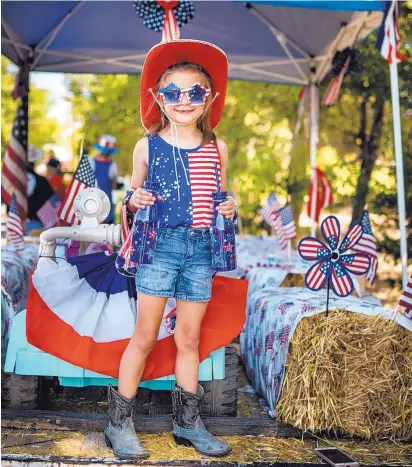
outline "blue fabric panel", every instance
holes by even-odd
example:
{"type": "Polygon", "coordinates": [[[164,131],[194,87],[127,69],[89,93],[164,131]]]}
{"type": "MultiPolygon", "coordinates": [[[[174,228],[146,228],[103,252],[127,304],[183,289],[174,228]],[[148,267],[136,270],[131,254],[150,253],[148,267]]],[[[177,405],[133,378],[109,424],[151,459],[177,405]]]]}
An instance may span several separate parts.
{"type": "Polygon", "coordinates": [[[368,0],[358,1],[351,1],[329,0],[320,1],[302,0],[300,1],[288,0],[278,1],[252,1],[247,3],[256,4],[262,4],[274,6],[283,6],[293,8],[300,8],[335,11],[385,11],[385,1],[368,0]]]}
{"type": "Polygon", "coordinates": [[[108,255],[99,252],[92,254],[74,257],[67,260],[71,265],[76,267],[80,278],[84,278],[91,287],[98,292],[105,293],[107,296],[123,292],[127,292],[130,298],[136,298],[135,282],[134,278],[128,278],[118,273],[115,267],[115,262],[116,254],[108,255]]]}
{"type": "MultiPolygon", "coordinates": [[[[350,22],[354,11],[363,9],[383,11],[384,1],[302,1],[252,2],[253,7],[297,46],[288,48],[294,58],[300,60],[301,74],[289,60],[285,51],[270,29],[247,7],[244,1],[195,1],[195,15],[192,21],[181,29],[181,38],[202,40],[216,44],[227,53],[231,64],[229,78],[301,85],[309,83],[304,77],[309,75],[309,56],[317,56],[331,43],[339,32],[342,22],[350,22]],[[260,63],[256,72],[249,70],[255,63],[260,63]],[[241,68],[247,64],[249,68],[241,68]]],[[[162,35],[146,28],[134,10],[132,1],[77,2],[69,1],[2,1],[2,19],[15,32],[16,40],[27,45],[35,45],[48,36],[54,29],[77,5],[81,4],[66,21],[47,49],[58,54],[43,54],[35,68],[45,71],[76,73],[140,73],[144,58],[148,50],[160,41],[162,35]],[[91,60],[102,58],[118,58],[124,56],[130,57],[126,63],[96,63],[91,60]]],[[[12,44],[2,43],[2,53],[16,63],[19,59],[12,44]]],[[[2,37],[8,37],[2,26],[2,37]]]]}

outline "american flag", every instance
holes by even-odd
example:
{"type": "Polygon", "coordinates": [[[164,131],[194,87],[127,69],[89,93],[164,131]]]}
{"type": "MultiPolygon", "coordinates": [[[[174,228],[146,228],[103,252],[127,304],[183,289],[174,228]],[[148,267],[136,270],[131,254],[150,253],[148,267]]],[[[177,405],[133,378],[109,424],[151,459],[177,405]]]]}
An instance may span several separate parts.
{"type": "MultiPolygon", "coordinates": [[[[408,314],[408,317],[412,310],[412,275],[408,282],[404,291],[403,292],[399,302],[399,306],[403,306],[406,310],[408,314]]],[[[412,319],[412,314],[411,317],[412,319]]]]}
{"type": "Polygon", "coordinates": [[[398,24],[398,8],[397,1],[387,1],[386,4],[384,16],[382,22],[378,35],[376,46],[384,58],[390,63],[392,63],[393,49],[395,49],[396,63],[406,59],[404,55],[399,52],[401,42],[398,24]]]}
{"type": "Polygon", "coordinates": [[[271,227],[273,228],[273,225],[276,217],[276,213],[280,208],[281,210],[281,206],[278,202],[274,193],[275,192],[271,192],[265,205],[260,209],[259,213],[263,218],[266,223],[271,227]]]}
{"type": "Polygon", "coordinates": [[[52,227],[57,223],[59,219],[58,215],[58,211],[61,204],[60,200],[56,194],[51,196],[37,212],[37,215],[41,221],[45,229],[48,229],[52,227]]]}
{"type": "Polygon", "coordinates": [[[326,105],[327,106],[336,104],[338,101],[338,99],[343,80],[349,67],[351,58],[349,55],[345,62],[345,63],[340,72],[339,75],[332,79],[329,85],[322,101],[322,105],[326,105]]]}
{"type": "Polygon", "coordinates": [[[331,278],[332,287],[337,296],[343,297],[347,296],[352,292],[353,288],[353,282],[350,277],[348,273],[342,265],[338,262],[333,264],[331,278]]]}
{"type": "Polygon", "coordinates": [[[360,222],[363,228],[363,233],[358,243],[352,247],[352,250],[357,252],[366,254],[370,257],[371,263],[370,269],[366,275],[367,280],[371,283],[375,280],[378,263],[378,256],[377,252],[376,241],[373,235],[370,221],[368,212],[365,209],[362,213],[360,222]]]}
{"type": "Polygon", "coordinates": [[[296,237],[296,229],[292,209],[290,204],[287,204],[284,208],[280,209],[277,213],[281,219],[284,236],[287,241],[295,237],[296,237]]]}
{"type": "Polygon", "coordinates": [[[272,349],[275,341],[275,333],[276,332],[272,331],[266,336],[265,341],[265,351],[268,351],[272,349]]]}
{"type": "Polygon", "coordinates": [[[279,337],[280,341],[280,345],[284,347],[287,346],[289,339],[290,329],[291,329],[289,324],[286,324],[280,333],[279,337]]]}
{"type": "Polygon", "coordinates": [[[27,190],[26,192],[27,180],[26,160],[27,152],[28,124],[28,97],[22,97],[21,102],[17,110],[14,121],[12,133],[6,149],[3,163],[1,181],[1,196],[4,203],[10,206],[12,201],[13,194],[15,194],[19,214],[21,219],[25,220],[27,215],[27,190]]]}
{"type": "Polygon", "coordinates": [[[325,209],[333,203],[332,188],[330,183],[327,178],[325,173],[318,168],[312,166],[311,180],[309,190],[309,199],[307,207],[308,216],[316,222],[319,222],[320,213],[321,209],[325,209]]]}
{"type": "Polygon", "coordinates": [[[18,211],[17,198],[14,192],[11,197],[11,201],[10,206],[6,227],[8,238],[13,245],[16,251],[22,251],[24,248],[24,243],[22,222],[19,216],[18,211]]]}
{"type": "Polygon", "coordinates": [[[71,182],[67,190],[58,212],[60,219],[70,224],[78,225],[81,221],[76,217],[73,209],[73,205],[76,197],[79,192],[89,187],[93,187],[97,186],[96,178],[87,156],[82,153],[79,164],[74,174],[71,182]]]}
{"type": "Polygon", "coordinates": [[[281,248],[282,250],[286,248],[288,244],[287,238],[286,238],[283,226],[281,217],[278,213],[274,213],[274,217],[273,221],[272,228],[275,233],[278,240],[281,248]]]}

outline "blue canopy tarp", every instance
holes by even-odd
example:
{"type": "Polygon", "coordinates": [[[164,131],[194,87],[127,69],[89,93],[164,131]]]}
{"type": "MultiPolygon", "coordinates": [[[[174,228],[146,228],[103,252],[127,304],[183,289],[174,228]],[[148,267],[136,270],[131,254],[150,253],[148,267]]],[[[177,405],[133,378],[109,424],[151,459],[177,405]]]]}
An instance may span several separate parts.
{"type": "MultiPolygon", "coordinates": [[[[328,70],[334,52],[347,46],[367,35],[380,24],[384,2],[378,1],[314,1],[245,2],[221,1],[196,1],[195,6],[195,16],[189,24],[181,28],[181,38],[192,38],[211,42],[221,47],[229,56],[231,78],[301,85],[309,84],[310,69],[317,68],[316,77],[319,82],[328,70]]],[[[160,40],[160,34],[146,28],[135,11],[132,1],[2,1],[2,53],[16,63],[31,51],[35,52],[32,70],[79,73],[140,73],[146,52],[160,40]]]]}

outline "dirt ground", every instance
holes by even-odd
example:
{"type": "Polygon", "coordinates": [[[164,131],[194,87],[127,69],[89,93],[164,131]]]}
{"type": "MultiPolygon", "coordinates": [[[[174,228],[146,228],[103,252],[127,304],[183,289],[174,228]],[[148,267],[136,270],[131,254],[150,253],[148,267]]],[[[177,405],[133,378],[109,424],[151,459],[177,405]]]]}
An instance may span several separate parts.
{"type": "MultiPolygon", "coordinates": [[[[412,445],[387,442],[378,443],[354,441],[331,441],[320,439],[310,439],[304,440],[262,436],[229,436],[231,437],[220,437],[232,445],[232,452],[222,460],[229,462],[245,463],[262,462],[298,462],[315,463],[320,461],[314,452],[314,447],[319,446],[324,447],[330,444],[337,446],[364,465],[378,465],[383,464],[397,466],[412,466],[412,445]]],[[[2,440],[2,452],[3,458],[9,454],[22,454],[34,456],[46,456],[88,458],[113,458],[113,453],[105,447],[103,433],[66,432],[45,430],[13,430],[3,429],[1,434],[2,440]]],[[[202,456],[193,449],[175,445],[171,433],[161,433],[159,434],[144,434],[140,436],[151,456],[151,460],[165,461],[182,460],[203,460],[202,456]]]]}

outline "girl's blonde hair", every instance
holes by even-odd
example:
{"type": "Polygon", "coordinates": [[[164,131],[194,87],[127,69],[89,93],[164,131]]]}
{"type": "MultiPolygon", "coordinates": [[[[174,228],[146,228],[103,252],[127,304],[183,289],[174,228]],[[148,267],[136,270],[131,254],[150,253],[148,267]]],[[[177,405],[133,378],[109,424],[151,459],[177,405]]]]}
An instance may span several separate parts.
{"type": "Polygon", "coordinates": [[[208,87],[212,91],[206,99],[205,104],[206,109],[197,122],[197,128],[202,132],[202,145],[216,141],[216,136],[211,125],[211,117],[212,105],[209,105],[213,94],[213,85],[211,77],[205,69],[199,65],[188,62],[182,62],[168,67],[160,77],[157,83],[155,92],[156,100],[154,100],[152,105],[158,105],[160,116],[160,120],[149,129],[149,133],[158,133],[166,128],[169,123],[169,121],[167,117],[161,109],[157,99],[159,95],[158,92],[166,76],[176,71],[186,71],[198,73],[203,76],[205,83],[200,83],[208,87]]]}

